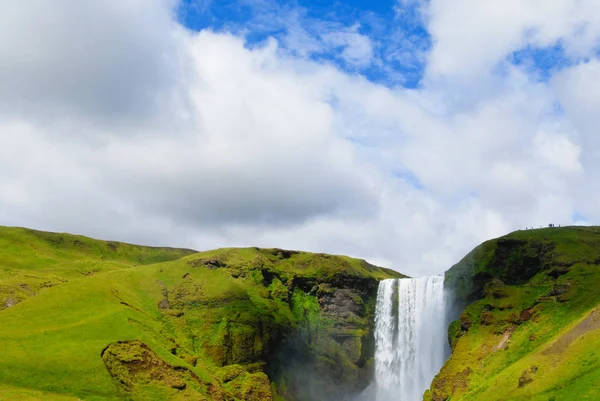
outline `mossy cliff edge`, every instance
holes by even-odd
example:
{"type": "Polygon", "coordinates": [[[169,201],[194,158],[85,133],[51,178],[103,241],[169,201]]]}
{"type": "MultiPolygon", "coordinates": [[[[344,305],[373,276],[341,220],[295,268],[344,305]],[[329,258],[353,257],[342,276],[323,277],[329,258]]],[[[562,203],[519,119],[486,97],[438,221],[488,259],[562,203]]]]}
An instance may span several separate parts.
{"type": "Polygon", "coordinates": [[[17,228],[0,227],[0,394],[0,399],[98,400],[113,399],[151,400],[174,399],[215,400],[334,400],[361,391],[371,381],[374,351],[373,322],[378,280],[402,276],[398,273],[347,257],[272,249],[223,249],[198,253],[192,250],[144,247],[65,234],[56,234],[17,228]]]}
{"type": "Polygon", "coordinates": [[[452,350],[451,356],[434,380],[424,399],[433,401],[510,400],[556,401],[563,400],[600,400],[600,227],[566,227],[518,231],[503,237],[486,242],[476,248],[446,273],[446,285],[455,291],[462,314],[449,326],[449,340],[452,350]]]}

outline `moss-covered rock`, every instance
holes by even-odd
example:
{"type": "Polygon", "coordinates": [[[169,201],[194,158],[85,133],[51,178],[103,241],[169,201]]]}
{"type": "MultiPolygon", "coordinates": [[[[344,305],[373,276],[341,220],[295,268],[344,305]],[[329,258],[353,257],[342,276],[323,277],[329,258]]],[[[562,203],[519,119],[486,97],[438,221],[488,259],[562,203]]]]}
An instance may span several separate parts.
{"type": "Polygon", "coordinates": [[[145,344],[139,341],[125,341],[111,344],[103,350],[101,356],[109,372],[125,397],[137,400],[157,398],[211,400],[232,400],[231,396],[221,390],[218,384],[211,382],[204,382],[194,373],[185,367],[169,365],[145,344]]]}
{"type": "Polygon", "coordinates": [[[221,368],[217,374],[224,387],[231,395],[237,399],[247,401],[272,401],[274,396],[271,388],[271,384],[267,375],[262,372],[251,373],[240,365],[231,365],[221,368]]]}

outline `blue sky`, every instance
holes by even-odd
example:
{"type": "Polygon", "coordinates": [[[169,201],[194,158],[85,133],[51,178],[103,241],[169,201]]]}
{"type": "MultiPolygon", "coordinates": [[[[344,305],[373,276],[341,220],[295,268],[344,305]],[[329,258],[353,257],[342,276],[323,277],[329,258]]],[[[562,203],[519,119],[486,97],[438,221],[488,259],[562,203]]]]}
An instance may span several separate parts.
{"type": "Polygon", "coordinates": [[[291,46],[286,46],[285,38],[293,27],[302,29],[309,36],[317,40],[324,34],[351,29],[368,38],[373,46],[373,59],[366,65],[350,65],[340,56],[344,49],[342,45],[332,46],[313,51],[306,55],[314,60],[329,62],[346,71],[363,75],[371,81],[413,88],[419,85],[424,71],[424,54],[431,45],[429,35],[420,16],[418,1],[401,4],[391,0],[382,1],[325,1],[321,0],[287,1],[253,0],[230,1],[185,0],[179,10],[179,17],[182,24],[193,30],[211,29],[222,32],[240,33],[244,35],[248,47],[259,46],[269,37],[278,38],[281,46],[294,54],[299,53],[291,46]]]}
{"type": "MultiPolygon", "coordinates": [[[[426,66],[427,52],[432,48],[432,40],[422,14],[422,9],[428,3],[419,1],[366,1],[360,0],[342,1],[313,0],[291,1],[257,0],[220,0],[183,0],[179,9],[179,21],[194,32],[206,29],[243,35],[247,47],[261,46],[269,38],[277,38],[280,46],[291,54],[334,65],[347,72],[362,75],[371,81],[389,86],[400,86],[408,88],[417,88],[421,86],[426,66]],[[341,55],[344,49],[343,45],[324,46],[304,54],[285,40],[292,29],[302,29],[309,37],[318,40],[323,34],[351,29],[369,39],[373,48],[373,59],[366,64],[354,65],[347,63],[341,55]]],[[[528,44],[507,54],[504,61],[512,65],[521,67],[539,81],[548,81],[553,74],[579,61],[566,55],[560,39],[549,45],[539,46],[528,44]]]]}

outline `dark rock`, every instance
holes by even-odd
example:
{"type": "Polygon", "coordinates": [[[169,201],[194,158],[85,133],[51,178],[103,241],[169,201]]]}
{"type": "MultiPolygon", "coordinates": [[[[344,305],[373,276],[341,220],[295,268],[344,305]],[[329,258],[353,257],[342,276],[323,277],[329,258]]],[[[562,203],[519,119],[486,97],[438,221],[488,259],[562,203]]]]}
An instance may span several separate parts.
{"type": "Polygon", "coordinates": [[[524,371],[520,377],[519,379],[518,386],[519,388],[523,387],[533,381],[533,379],[529,373],[528,371],[524,371]]]}
{"type": "Polygon", "coordinates": [[[227,264],[217,259],[195,259],[187,262],[188,265],[194,267],[194,268],[201,267],[205,267],[210,269],[214,269],[223,268],[227,266],[227,264]]]}
{"type": "Polygon", "coordinates": [[[340,320],[347,320],[353,318],[358,318],[364,315],[364,306],[356,301],[360,299],[360,295],[355,291],[347,289],[336,289],[331,293],[325,293],[319,300],[324,315],[333,319],[340,320]]]}
{"type": "Polygon", "coordinates": [[[11,307],[19,303],[19,301],[13,298],[9,298],[5,300],[3,304],[3,309],[6,309],[11,307]]]}
{"type": "Polygon", "coordinates": [[[281,258],[285,259],[289,259],[290,258],[294,255],[300,253],[297,251],[286,250],[280,249],[275,249],[276,255],[281,258]]]}
{"type": "Polygon", "coordinates": [[[484,288],[486,283],[493,279],[493,275],[489,272],[483,271],[484,272],[479,272],[473,275],[471,279],[472,287],[472,294],[468,298],[474,297],[472,300],[478,299],[482,297],[484,288]]]}
{"type": "Polygon", "coordinates": [[[180,317],[184,315],[184,313],[182,310],[174,309],[166,309],[164,310],[167,315],[179,318],[180,317]]]}
{"type": "Polygon", "coordinates": [[[161,309],[168,309],[170,308],[170,304],[168,300],[166,299],[162,299],[158,304],[158,308],[161,309]]]}
{"type": "MultiPolygon", "coordinates": [[[[326,284],[331,287],[351,289],[357,291],[362,294],[367,294],[374,293],[376,297],[378,285],[378,280],[363,277],[359,277],[343,272],[341,272],[326,280],[326,284]]],[[[316,284],[319,288],[323,289],[323,280],[316,279],[315,277],[300,277],[296,276],[292,280],[289,288],[298,288],[302,290],[306,293],[310,293],[310,292],[316,284]]]]}
{"type": "Polygon", "coordinates": [[[519,379],[518,387],[520,388],[525,386],[533,381],[533,375],[535,375],[538,371],[538,367],[534,365],[529,369],[524,371],[523,370],[522,374],[519,379]]]}
{"type": "Polygon", "coordinates": [[[459,320],[462,331],[468,331],[472,324],[470,317],[465,313],[464,312],[460,315],[459,320]]]}
{"type": "Polygon", "coordinates": [[[490,325],[494,323],[494,316],[491,312],[483,311],[481,315],[481,324],[486,325],[490,325]]]}
{"type": "Polygon", "coordinates": [[[281,259],[288,259],[292,257],[294,255],[299,254],[299,251],[287,250],[285,250],[277,248],[274,248],[270,249],[256,249],[268,255],[276,256],[277,257],[281,259]]]}
{"type": "Polygon", "coordinates": [[[186,382],[179,378],[168,378],[170,379],[166,380],[166,384],[170,387],[178,390],[182,390],[186,388],[186,382]]]}
{"type": "Polygon", "coordinates": [[[489,265],[490,271],[496,271],[500,273],[499,277],[507,284],[520,284],[527,281],[543,269],[552,260],[552,252],[555,247],[553,242],[534,240],[529,241],[512,238],[499,238],[494,252],[493,257],[489,265]]]}
{"type": "Polygon", "coordinates": [[[519,315],[516,314],[518,313],[512,312],[506,320],[509,323],[513,324],[518,325],[522,322],[519,315]]]}
{"type": "Polygon", "coordinates": [[[551,296],[558,296],[567,293],[569,289],[569,284],[567,283],[565,284],[559,284],[554,286],[548,295],[551,296]]]}
{"type": "Polygon", "coordinates": [[[556,279],[557,278],[568,273],[570,271],[570,267],[566,266],[557,266],[548,272],[548,275],[556,279]]]}
{"type": "Polygon", "coordinates": [[[520,319],[522,323],[531,319],[533,315],[533,311],[531,308],[523,310],[520,314],[520,319]]]}
{"type": "MultiPolygon", "coordinates": [[[[266,372],[271,375],[282,375],[285,379],[286,388],[283,397],[287,399],[295,399],[339,401],[350,399],[368,387],[373,377],[373,361],[375,342],[373,334],[374,308],[364,305],[374,306],[377,294],[378,281],[372,278],[357,275],[341,270],[332,276],[315,275],[291,277],[287,283],[291,294],[303,292],[302,303],[297,305],[304,310],[299,322],[299,330],[289,334],[272,355],[266,366],[277,370],[266,372]],[[314,310],[315,300],[318,308],[314,310]]],[[[322,255],[316,263],[329,263],[322,255]]]]}

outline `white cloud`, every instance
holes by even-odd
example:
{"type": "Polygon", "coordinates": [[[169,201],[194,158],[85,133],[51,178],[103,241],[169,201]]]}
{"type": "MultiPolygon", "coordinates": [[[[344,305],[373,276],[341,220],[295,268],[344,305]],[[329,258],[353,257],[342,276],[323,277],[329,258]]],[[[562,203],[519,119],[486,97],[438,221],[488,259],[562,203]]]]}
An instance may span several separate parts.
{"type": "MultiPolygon", "coordinates": [[[[567,224],[577,210],[593,218],[599,206],[581,199],[583,185],[597,177],[586,156],[599,148],[591,134],[597,123],[593,108],[598,71],[595,62],[580,65],[557,76],[552,86],[534,82],[518,68],[507,67],[504,76],[490,75],[489,68],[520,40],[524,22],[506,27],[472,2],[458,2],[456,11],[439,0],[430,4],[431,29],[436,41],[431,52],[429,73],[443,79],[417,91],[386,87],[310,59],[310,53],[341,45],[346,62],[363,65],[372,59],[372,44],[356,30],[326,26],[297,43],[296,53],[271,38],[263,47],[248,49],[241,38],[225,33],[186,31],[173,20],[173,4],[164,1],[98,2],[91,5],[65,0],[52,3],[26,0],[20,9],[0,3],[0,51],[0,129],[0,223],[72,232],[136,242],[185,246],[204,249],[221,246],[275,246],[354,255],[381,262],[412,275],[442,272],[479,242],[516,228],[553,222],[567,224]],[[486,38],[466,38],[469,49],[455,49],[461,37],[478,26],[470,19],[447,19],[456,13],[475,16],[481,11],[502,39],[498,47],[482,48],[486,38]],[[464,72],[488,78],[484,86],[481,81],[453,83],[453,74],[464,72]],[[556,111],[556,94],[567,114],[556,111]],[[9,40],[17,32],[23,41],[9,40]]],[[[534,38],[541,44],[571,30],[570,13],[566,21],[545,24],[534,38]]]]}
{"type": "Polygon", "coordinates": [[[169,95],[168,90],[176,90],[173,70],[178,68],[179,32],[172,18],[172,0],[133,1],[77,2],[66,0],[53,1],[51,5],[42,0],[24,0],[17,2],[1,2],[0,7],[0,105],[1,114],[31,116],[51,122],[58,116],[69,118],[80,117],[89,122],[100,120],[117,124],[127,123],[143,118],[150,118],[159,111],[159,96],[169,95]]]}
{"type": "Polygon", "coordinates": [[[579,160],[580,152],[580,148],[567,137],[559,134],[540,131],[534,138],[533,148],[539,158],[541,163],[549,167],[555,167],[565,172],[577,172],[582,170],[582,166],[579,160]]]}
{"type": "Polygon", "coordinates": [[[542,47],[552,46],[560,41],[569,55],[576,57],[585,57],[591,55],[598,48],[600,36],[600,3],[595,0],[558,0],[549,2],[544,0],[491,0],[483,2],[475,0],[431,0],[426,11],[429,31],[435,44],[430,54],[427,72],[430,79],[448,78],[472,81],[484,80],[492,69],[512,52],[529,46],[542,47]]]}
{"type": "Polygon", "coordinates": [[[326,33],[322,36],[324,43],[332,47],[342,47],[341,56],[342,59],[351,66],[364,67],[370,64],[373,59],[373,47],[370,38],[364,35],[358,34],[358,26],[355,26],[346,31],[341,31],[326,33]]]}
{"type": "Polygon", "coordinates": [[[597,128],[600,121],[600,87],[600,61],[596,59],[589,62],[580,64],[559,73],[552,79],[551,84],[556,93],[558,99],[568,115],[570,120],[578,130],[584,143],[583,155],[591,161],[600,162],[600,137],[597,132],[597,128]]]}
{"type": "Polygon", "coordinates": [[[596,59],[589,62],[580,64],[565,70],[555,76],[550,83],[555,91],[571,122],[576,129],[581,142],[581,154],[580,158],[586,173],[585,179],[581,182],[576,195],[580,201],[579,211],[594,223],[600,219],[600,211],[598,207],[597,196],[600,192],[600,137],[598,130],[600,123],[600,116],[598,112],[600,108],[600,61],[596,59]]]}

